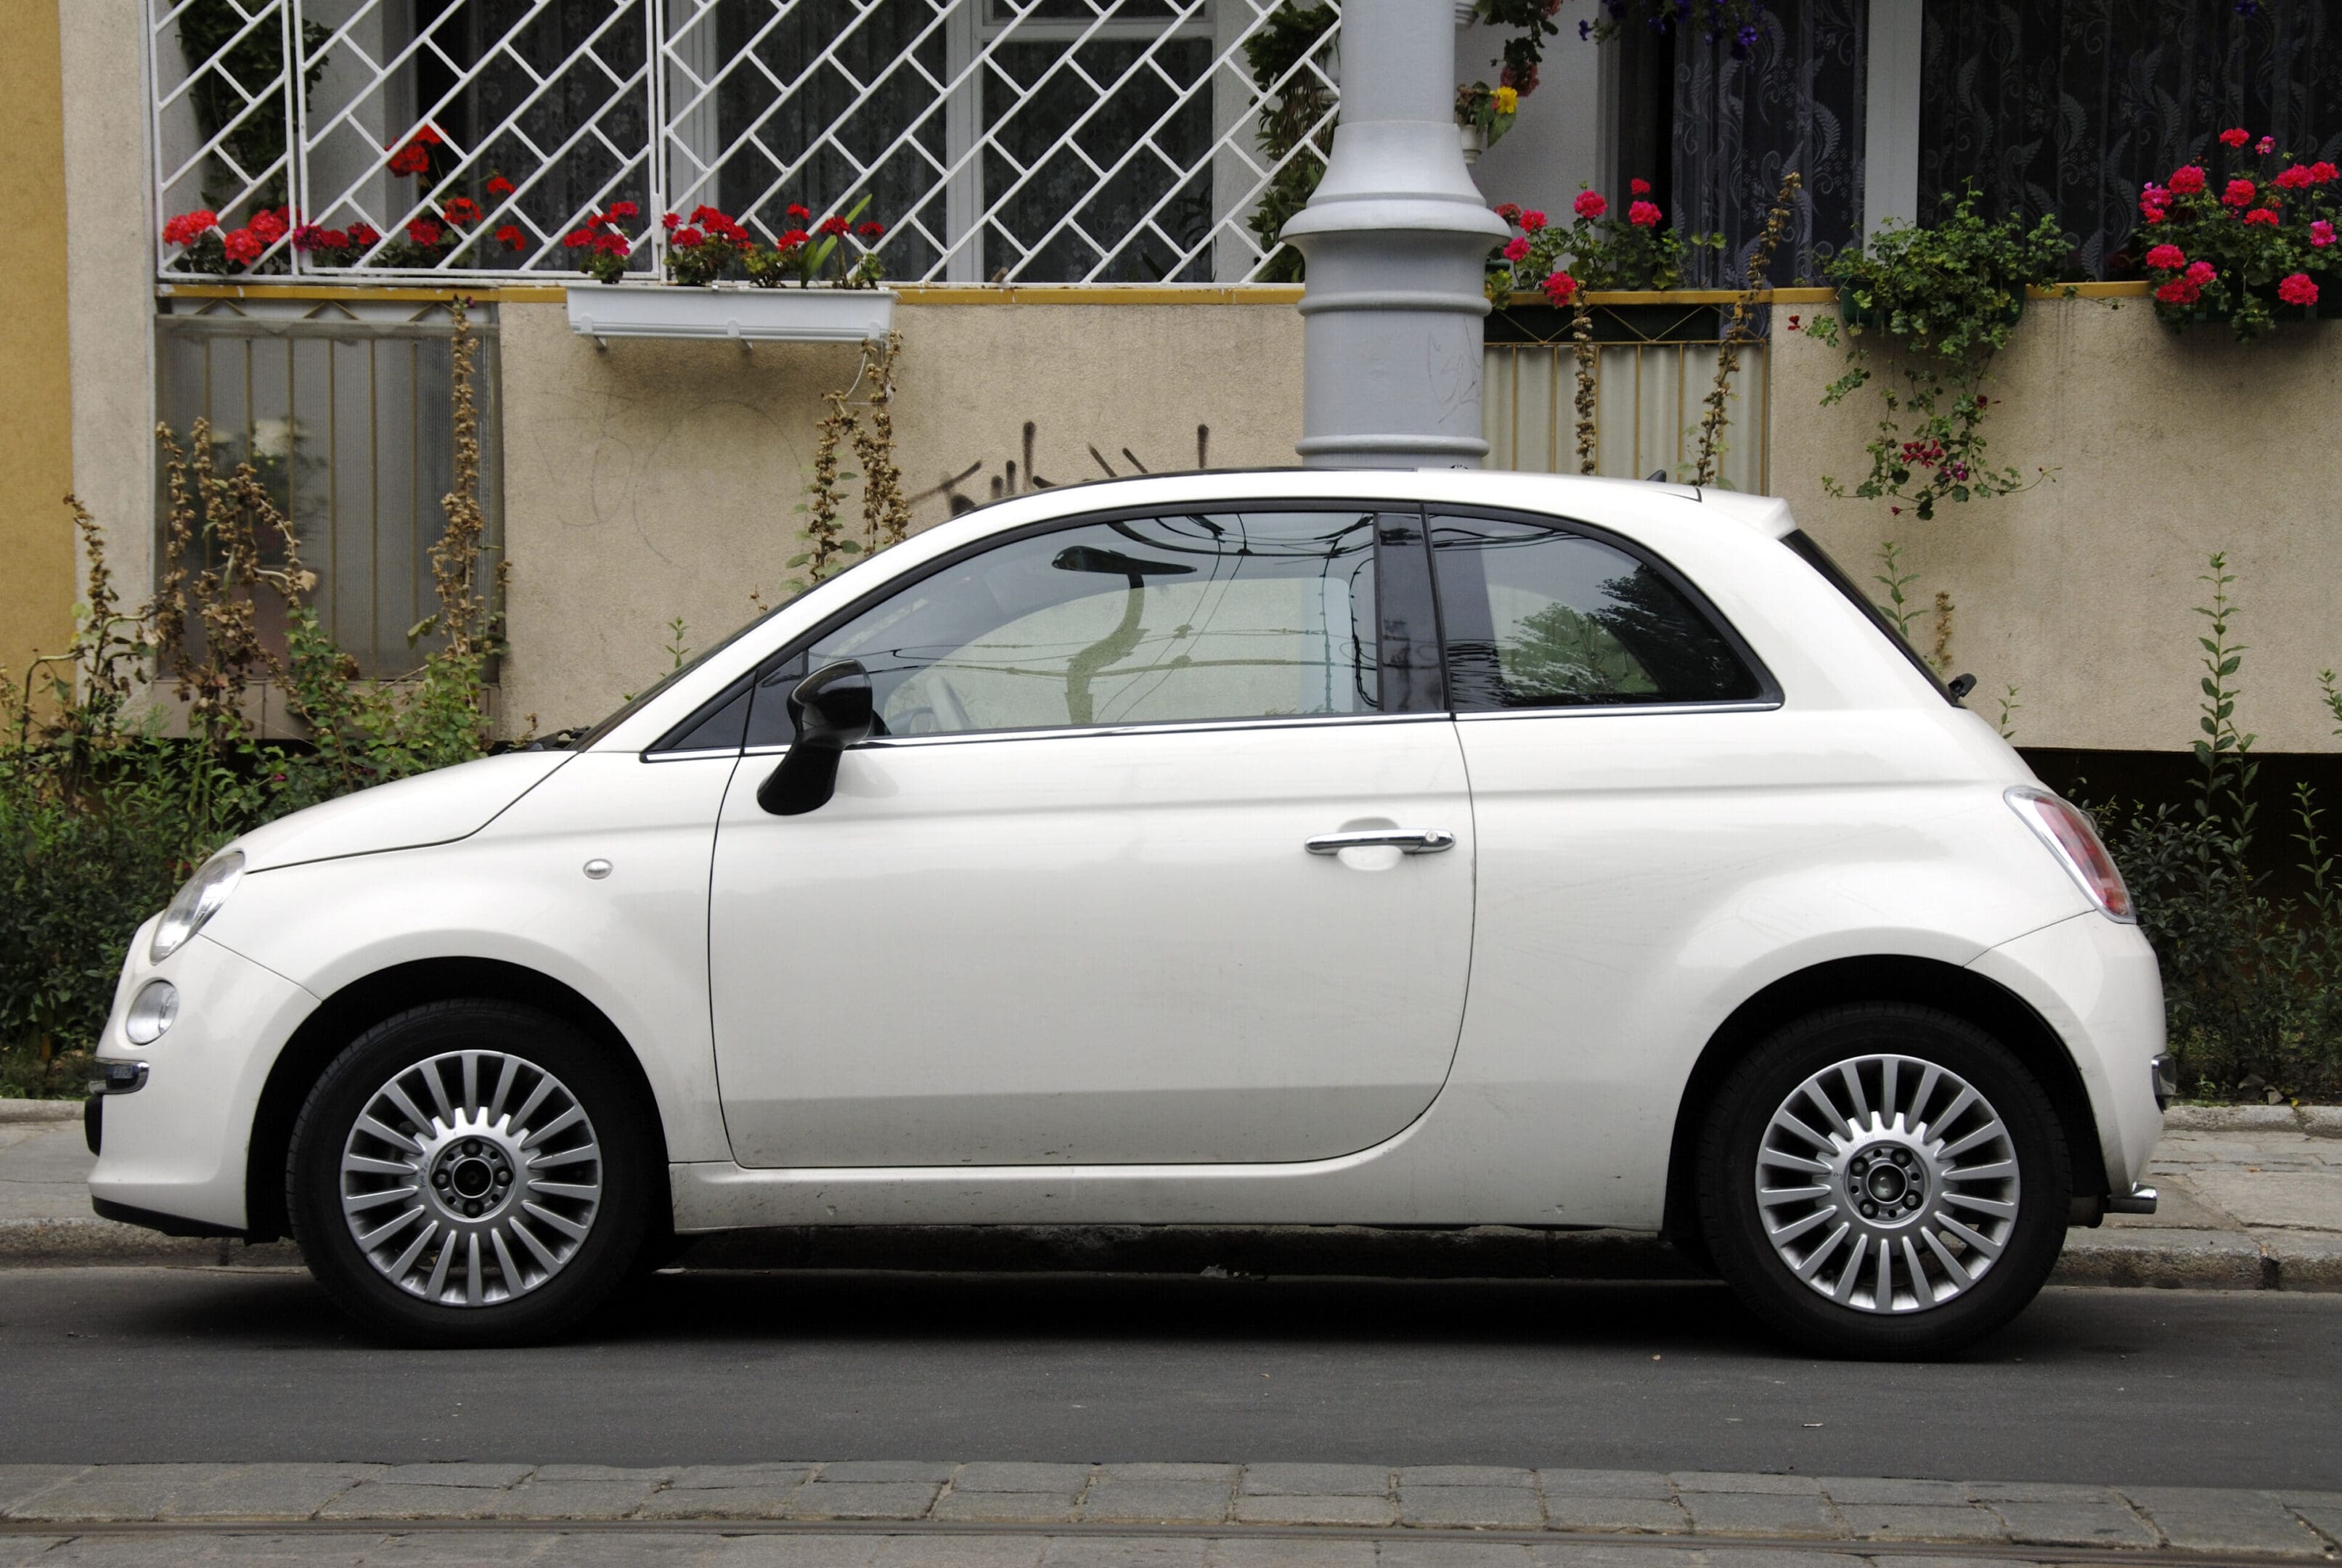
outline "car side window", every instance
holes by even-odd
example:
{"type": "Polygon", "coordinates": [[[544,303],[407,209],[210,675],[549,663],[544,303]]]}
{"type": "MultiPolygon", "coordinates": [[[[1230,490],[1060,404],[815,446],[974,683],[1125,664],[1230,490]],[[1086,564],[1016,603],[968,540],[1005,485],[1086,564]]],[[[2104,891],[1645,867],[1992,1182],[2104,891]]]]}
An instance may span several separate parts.
{"type": "MultiPolygon", "coordinates": [[[[1374,513],[1246,510],[1090,523],[1013,541],[929,574],[816,638],[801,669],[853,658],[869,671],[882,734],[893,736],[1378,712],[1380,708],[1374,513]]],[[[760,684],[749,729],[751,745],[787,739],[778,674],[760,684]]]]}
{"type": "Polygon", "coordinates": [[[1619,548],[1558,524],[1492,518],[1434,516],[1430,534],[1446,638],[1451,700],[1459,711],[1610,704],[1623,705],[1754,700],[1762,691],[1757,678],[1721,630],[1658,567],[1619,548]]]}

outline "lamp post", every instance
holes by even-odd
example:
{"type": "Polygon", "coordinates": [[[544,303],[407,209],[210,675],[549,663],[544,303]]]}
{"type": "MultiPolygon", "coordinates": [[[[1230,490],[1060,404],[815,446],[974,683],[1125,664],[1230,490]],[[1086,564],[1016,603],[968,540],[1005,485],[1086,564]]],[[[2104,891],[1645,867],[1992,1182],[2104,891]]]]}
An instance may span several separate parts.
{"type": "Polygon", "coordinates": [[[1455,7],[1445,0],[1346,0],[1340,32],[1341,117],[1325,176],[1308,203],[1282,233],[1305,256],[1305,434],[1296,449],[1309,465],[1356,467],[1476,466],[1488,452],[1480,420],[1485,257],[1511,231],[1487,208],[1464,161],[1454,116],[1455,7]]]}

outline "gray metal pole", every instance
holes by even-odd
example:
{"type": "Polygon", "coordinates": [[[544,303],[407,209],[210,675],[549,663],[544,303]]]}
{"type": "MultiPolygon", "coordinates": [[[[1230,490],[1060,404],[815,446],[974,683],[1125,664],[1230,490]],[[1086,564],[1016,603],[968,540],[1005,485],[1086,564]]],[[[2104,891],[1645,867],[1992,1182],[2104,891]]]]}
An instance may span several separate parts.
{"type": "Polygon", "coordinates": [[[1283,230],[1308,264],[1305,294],[1305,435],[1296,450],[1312,465],[1358,467],[1476,466],[1487,454],[1480,417],[1485,257],[1511,231],[1486,205],[1464,161],[1453,112],[1456,14],[1450,0],[1345,0],[1340,32],[1341,116],[1325,177],[1308,204],[1283,230]]]}

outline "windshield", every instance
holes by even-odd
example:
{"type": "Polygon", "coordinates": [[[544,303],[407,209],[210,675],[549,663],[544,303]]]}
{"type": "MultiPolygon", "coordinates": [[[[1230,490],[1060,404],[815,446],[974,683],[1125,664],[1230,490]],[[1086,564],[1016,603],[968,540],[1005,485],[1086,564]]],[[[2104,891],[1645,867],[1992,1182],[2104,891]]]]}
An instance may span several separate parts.
{"type": "Polygon", "coordinates": [[[1936,670],[1912,646],[1894,621],[1869,599],[1815,541],[1800,529],[1785,535],[1781,541],[1812,566],[1869,620],[1948,703],[1955,706],[1962,705],[1945,684],[1936,670]]]}

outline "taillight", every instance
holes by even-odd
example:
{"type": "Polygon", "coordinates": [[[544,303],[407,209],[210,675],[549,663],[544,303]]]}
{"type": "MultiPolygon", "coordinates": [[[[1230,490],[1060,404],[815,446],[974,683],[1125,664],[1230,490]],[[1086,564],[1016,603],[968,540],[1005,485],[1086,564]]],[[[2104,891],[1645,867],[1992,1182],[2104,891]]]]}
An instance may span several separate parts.
{"type": "Polygon", "coordinates": [[[2118,922],[2136,923],[2137,914],[2122,874],[2099,837],[2088,815],[2054,794],[2031,786],[2016,786],[2006,791],[2007,802],[2102,912],[2118,922]]]}

